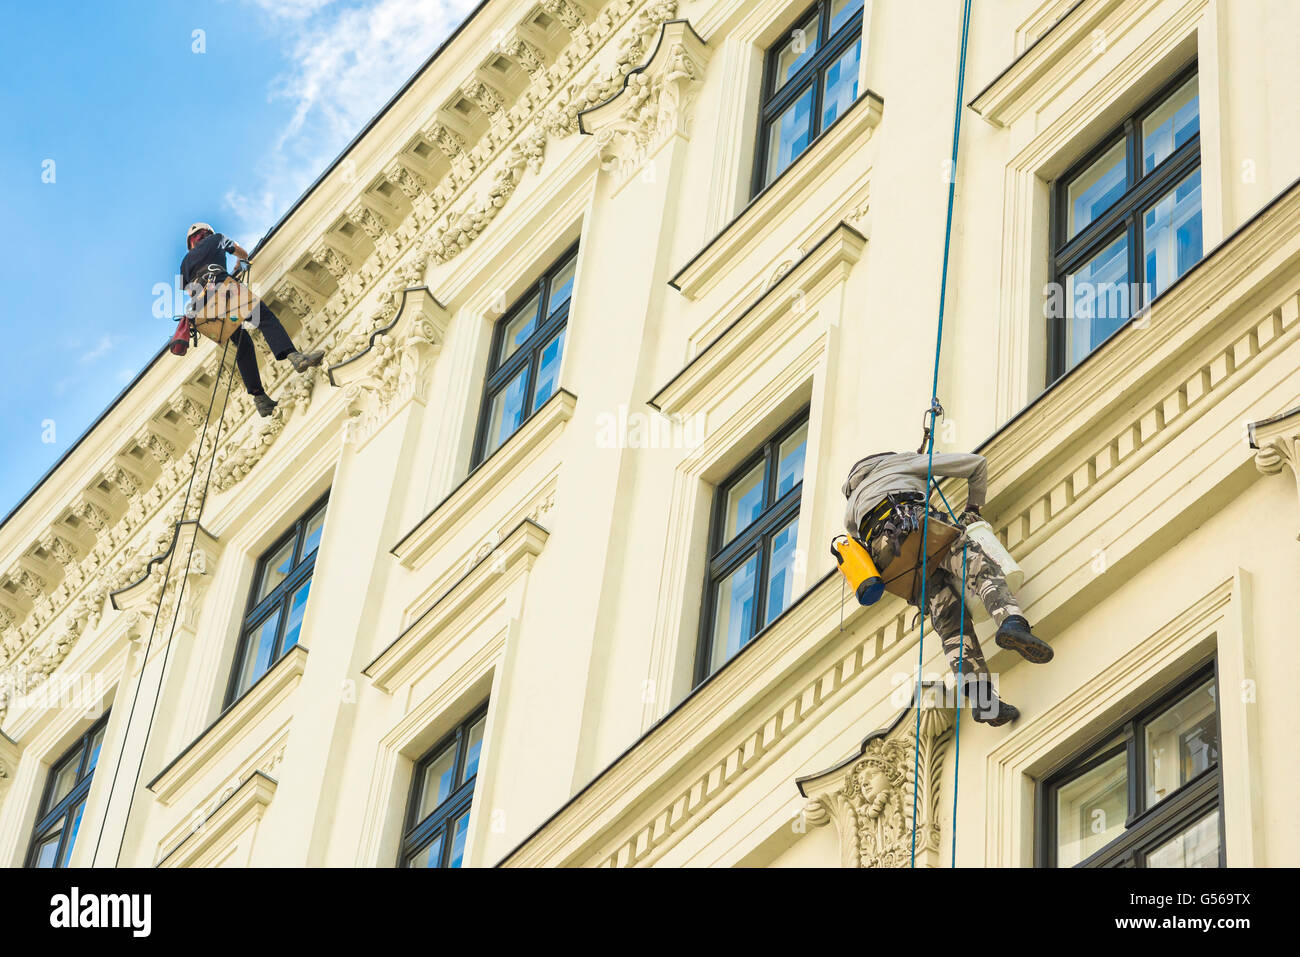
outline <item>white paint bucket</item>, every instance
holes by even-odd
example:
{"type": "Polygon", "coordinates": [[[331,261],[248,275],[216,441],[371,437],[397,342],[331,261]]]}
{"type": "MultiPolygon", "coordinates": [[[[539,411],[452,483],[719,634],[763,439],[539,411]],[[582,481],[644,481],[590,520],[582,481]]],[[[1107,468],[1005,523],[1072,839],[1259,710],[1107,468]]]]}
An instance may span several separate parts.
{"type": "MultiPolygon", "coordinates": [[[[1024,580],[1024,572],[1002,544],[988,521],[979,521],[966,526],[966,538],[980,546],[986,554],[1003,568],[1008,585],[1014,591],[1018,591],[1024,580]]],[[[981,622],[989,619],[989,615],[978,595],[970,588],[969,581],[964,600],[974,622],[981,622]]],[[[960,549],[964,539],[960,539],[952,545],[954,549],[960,549]]]]}

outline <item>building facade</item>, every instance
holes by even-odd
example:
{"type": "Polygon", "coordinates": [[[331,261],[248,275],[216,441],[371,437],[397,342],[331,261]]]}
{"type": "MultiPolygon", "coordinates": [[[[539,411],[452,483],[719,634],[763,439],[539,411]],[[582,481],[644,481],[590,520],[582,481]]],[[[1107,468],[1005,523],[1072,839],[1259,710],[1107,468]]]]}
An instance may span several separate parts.
{"type": "Polygon", "coordinates": [[[1294,595],[1300,564],[1300,330],[1300,66],[1288,42],[1300,33],[1300,7],[1280,0],[999,0],[974,3],[968,32],[959,160],[950,164],[963,6],[898,0],[490,0],[470,17],[255,249],[252,282],[297,340],[328,351],[324,367],[299,374],[263,361],[279,410],[260,419],[214,344],[155,360],[0,528],[0,861],[9,866],[898,866],[917,865],[1280,865],[1300,862],[1296,767],[1287,736],[1300,712],[1285,684],[1299,663],[1294,595]],[[938,640],[897,597],[861,608],[843,586],[827,546],[843,527],[843,476],[865,453],[915,448],[931,392],[949,184],[956,184],[939,386],[938,451],[979,450],[991,463],[987,517],[1024,571],[1025,613],[1057,652],[1045,667],[1020,662],[978,630],[1016,723],[992,729],[953,704],[938,640]]]}

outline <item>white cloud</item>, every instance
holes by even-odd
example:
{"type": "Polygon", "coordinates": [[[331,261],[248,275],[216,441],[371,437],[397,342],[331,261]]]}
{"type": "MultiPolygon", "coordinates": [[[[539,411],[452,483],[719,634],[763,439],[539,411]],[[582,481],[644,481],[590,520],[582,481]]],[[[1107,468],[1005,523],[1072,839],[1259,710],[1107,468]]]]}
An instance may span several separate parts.
{"type": "Polygon", "coordinates": [[[82,353],[79,357],[79,362],[84,365],[91,363],[112,351],[118,341],[114,337],[107,335],[103,335],[99,340],[96,345],[82,353]]]}
{"type": "Polygon", "coordinates": [[[274,19],[276,33],[284,39],[289,68],[273,80],[267,92],[270,101],[288,101],[293,113],[259,171],[261,180],[246,190],[230,190],[225,197],[226,206],[241,220],[241,235],[252,241],[269,227],[475,7],[478,0],[362,0],[248,0],[274,19]]]}

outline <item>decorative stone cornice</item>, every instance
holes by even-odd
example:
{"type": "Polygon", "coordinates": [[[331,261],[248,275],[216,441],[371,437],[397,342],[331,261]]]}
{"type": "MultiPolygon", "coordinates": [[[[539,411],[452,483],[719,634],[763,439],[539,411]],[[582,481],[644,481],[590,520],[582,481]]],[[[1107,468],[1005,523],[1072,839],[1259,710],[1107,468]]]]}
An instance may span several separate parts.
{"type": "Polygon", "coordinates": [[[430,366],[444,343],[450,319],[448,312],[433,296],[426,286],[403,290],[401,304],[393,321],[366,337],[354,333],[351,343],[360,350],[349,358],[329,368],[326,373],[332,385],[344,388],[348,401],[349,420],[344,439],[359,447],[411,399],[422,403],[426,400],[430,366]]]}
{"type": "MultiPolygon", "coordinates": [[[[546,83],[531,70],[532,82],[510,102],[502,100],[510,121],[472,132],[452,125],[436,110],[456,140],[455,159],[434,183],[423,170],[394,171],[399,182],[386,197],[383,172],[408,144],[400,144],[339,214],[319,220],[329,225],[306,240],[289,270],[265,273],[255,288],[278,310],[297,315],[302,327],[294,335],[301,346],[322,345],[333,364],[346,358],[350,331],[370,332],[393,320],[403,290],[422,284],[429,265],[459,256],[504,207],[527,170],[540,170],[548,137],[577,134],[577,113],[612,96],[647,52],[649,40],[676,12],[676,0],[557,0],[552,15],[572,25],[570,43],[534,37],[522,22],[518,31],[548,60],[546,83]],[[355,224],[373,247],[365,258],[357,247],[327,247],[349,255],[337,259],[320,244],[341,220],[355,224]],[[369,313],[353,308],[374,289],[377,303],[369,313]],[[416,187],[415,174],[426,184],[414,201],[405,199],[416,187]],[[610,59],[597,66],[596,56],[612,50],[610,59]],[[482,181],[488,185],[477,197],[470,192],[482,181]],[[308,272],[311,261],[323,267],[308,272]]],[[[11,568],[0,568],[0,721],[6,709],[6,687],[24,687],[50,673],[88,624],[97,624],[108,593],[138,578],[148,557],[165,548],[177,515],[158,520],[180,494],[199,454],[209,455],[216,440],[211,431],[202,451],[196,443],[216,380],[220,350],[203,349],[190,377],[169,395],[160,396],[153,419],[173,409],[181,413],[179,441],[153,428],[108,454],[75,499],[73,514],[85,523],[88,537],[76,571],[47,578],[17,561],[30,547],[12,551],[11,568]]],[[[230,394],[211,490],[227,492],[254,468],[283,432],[289,414],[310,406],[315,374],[291,374],[273,365],[265,383],[281,402],[269,419],[256,418],[251,400],[237,387],[230,394]]],[[[513,53],[527,61],[531,54],[519,48],[513,53]]],[[[35,543],[46,533],[42,528],[31,535],[35,543]]]]}
{"type": "Polygon", "coordinates": [[[662,25],[657,45],[644,65],[630,72],[620,90],[604,102],[579,113],[579,129],[583,134],[594,135],[604,168],[613,171],[619,182],[626,182],[672,136],[687,138],[690,111],[711,53],[687,20],[672,20],[662,25]]]}
{"type": "Polygon", "coordinates": [[[1278,474],[1286,467],[1290,467],[1300,497],[1300,407],[1281,414],[1247,424],[1249,447],[1255,450],[1254,460],[1259,472],[1268,475],[1278,474]]]}
{"type": "Polygon", "coordinates": [[[914,797],[918,819],[916,829],[916,862],[923,866],[937,866],[940,837],[938,818],[941,770],[947,743],[952,736],[956,712],[945,700],[945,687],[935,683],[923,684],[919,720],[920,731],[918,752],[916,688],[911,702],[889,726],[866,736],[857,754],[823,772],[799,778],[795,783],[808,802],[804,812],[806,821],[815,826],[834,825],[839,838],[842,867],[907,867],[911,862],[914,797]]]}

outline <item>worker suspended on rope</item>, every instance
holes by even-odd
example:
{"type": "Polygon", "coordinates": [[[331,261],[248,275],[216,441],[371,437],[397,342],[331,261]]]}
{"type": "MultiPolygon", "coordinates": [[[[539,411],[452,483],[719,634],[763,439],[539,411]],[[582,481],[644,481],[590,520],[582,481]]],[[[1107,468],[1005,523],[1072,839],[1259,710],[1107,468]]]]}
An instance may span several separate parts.
{"type": "MultiPolygon", "coordinates": [[[[246,265],[250,256],[239,244],[217,232],[208,223],[195,223],[188,228],[186,240],[188,250],[180,266],[183,286],[190,299],[185,318],[199,332],[219,343],[232,339],[236,342],[236,363],[247,392],[253,397],[258,413],[263,416],[271,416],[277,404],[264,390],[250,333],[245,326],[260,330],[276,359],[289,361],[297,372],[320,365],[324,355],[323,349],[304,354],[297,349],[278,318],[245,284],[232,277],[227,270],[227,253],[246,265]]],[[[189,332],[181,328],[177,333],[178,341],[189,332]]],[[[183,354],[184,348],[172,349],[183,354]]]]}
{"type": "Polygon", "coordinates": [[[854,539],[865,546],[881,575],[896,582],[901,574],[910,580],[903,593],[913,605],[920,606],[919,574],[912,576],[927,508],[930,512],[929,576],[924,588],[928,613],[951,666],[972,705],[974,719],[997,727],[1015,719],[1019,713],[1015,707],[998,699],[962,595],[964,552],[967,591],[975,593],[997,625],[997,646],[1015,651],[1031,663],[1046,663],[1054,656],[1051,647],[1032,633],[1006,577],[995,541],[985,544],[967,528],[982,521],[979,513],[986,499],[987,463],[981,455],[961,453],[933,454],[933,476],[964,478],[968,484],[967,506],[955,524],[928,504],[927,473],[931,457],[923,453],[880,452],[863,458],[852,467],[842,489],[847,499],[846,526],[854,539]],[[897,559],[910,567],[897,571],[889,566],[897,559]]]}

